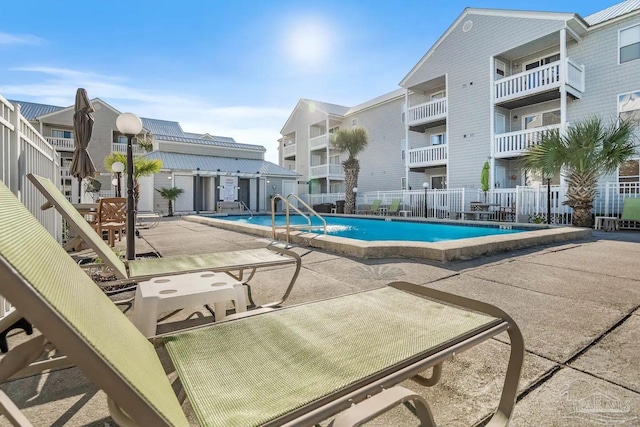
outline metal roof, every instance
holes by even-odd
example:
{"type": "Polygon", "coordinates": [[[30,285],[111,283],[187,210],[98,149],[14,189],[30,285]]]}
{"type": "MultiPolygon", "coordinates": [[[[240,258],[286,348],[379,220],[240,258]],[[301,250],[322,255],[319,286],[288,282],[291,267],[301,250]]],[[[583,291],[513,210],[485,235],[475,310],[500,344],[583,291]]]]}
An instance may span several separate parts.
{"type": "Polygon", "coordinates": [[[10,100],[8,101],[14,104],[20,104],[20,112],[27,120],[31,121],[37,117],[57,111],[68,107],[62,107],[50,105],[33,103],[32,102],[10,100]]]}
{"type": "Polygon", "coordinates": [[[144,128],[151,132],[154,136],[159,134],[163,135],[184,136],[184,133],[179,123],[178,122],[161,120],[146,118],[141,118],[144,128]]]}
{"type": "Polygon", "coordinates": [[[591,26],[613,19],[631,12],[640,9],[640,0],[627,0],[590,15],[584,18],[587,23],[591,26]]]}
{"type": "Polygon", "coordinates": [[[223,142],[236,143],[236,141],[231,137],[216,136],[207,133],[203,134],[188,132],[184,132],[184,136],[189,138],[200,139],[205,139],[223,142]]]}
{"type": "Polygon", "coordinates": [[[255,174],[259,171],[261,175],[278,176],[296,177],[301,175],[294,171],[287,169],[268,161],[255,159],[234,158],[198,155],[158,151],[154,151],[145,155],[148,158],[161,160],[163,164],[162,168],[164,169],[193,171],[199,168],[202,173],[216,173],[223,174],[230,173],[233,175],[240,173],[245,174],[255,174]]]}
{"type": "Polygon", "coordinates": [[[262,145],[257,145],[238,143],[231,138],[216,139],[200,138],[193,138],[169,135],[162,135],[154,134],[154,139],[156,140],[174,142],[182,142],[195,144],[215,146],[229,148],[259,151],[263,152],[267,150],[262,145]],[[234,142],[229,142],[230,140],[234,142]]]}

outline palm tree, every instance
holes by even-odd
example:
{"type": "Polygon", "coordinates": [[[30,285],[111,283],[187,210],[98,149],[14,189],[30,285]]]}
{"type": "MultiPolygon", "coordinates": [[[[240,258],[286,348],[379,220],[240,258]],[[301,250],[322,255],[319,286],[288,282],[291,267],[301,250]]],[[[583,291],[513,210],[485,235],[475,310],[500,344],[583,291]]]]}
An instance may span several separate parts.
{"type": "Polygon", "coordinates": [[[175,187],[166,188],[165,186],[160,189],[156,189],[157,193],[158,191],[162,197],[168,201],[168,216],[173,218],[173,201],[180,195],[185,191],[181,188],[175,187]]]}
{"type": "MultiPolygon", "coordinates": [[[[149,159],[143,156],[134,156],[134,174],[133,172],[134,185],[133,190],[135,211],[137,211],[140,189],[138,179],[142,177],[149,176],[159,172],[162,167],[162,162],[157,159],[149,159]]],[[[111,152],[104,160],[104,164],[107,170],[111,170],[111,166],[116,162],[122,162],[125,166],[125,170],[126,172],[127,157],[125,153],[117,152],[111,152]]]]}
{"type": "Polygon", "coordinates": [[[593,224],[591,211],[597,191],[596,184],[600,176],[613,172],[623,163],[635,154],[634,124],[628,121],[616,121],[609,125],[604,125],[601,119],[596,117],[571,125],[567,130],[566,135],[562,135],[557,129],[544,133],[539,143],[528,150],[523,159],[523,167],[528,170],[549,176],[562,171],[568,185],[565,204],[573,208],[573,225],[590,228],[593,224]]]}
{"type": "Polygon", "coordinates": [[[350,214],[355,213],[355,195],[352,189],[357,188],[360,165],[356,157],[367,145],[368,141],[367,133],[365,129],[361,127],[357,127],[352,129],[341,129],[333,134],[332,143],[333,148],[342,152],[347,152],[349,156],[343,163],[345,175],[345,213],[350,214]]]}

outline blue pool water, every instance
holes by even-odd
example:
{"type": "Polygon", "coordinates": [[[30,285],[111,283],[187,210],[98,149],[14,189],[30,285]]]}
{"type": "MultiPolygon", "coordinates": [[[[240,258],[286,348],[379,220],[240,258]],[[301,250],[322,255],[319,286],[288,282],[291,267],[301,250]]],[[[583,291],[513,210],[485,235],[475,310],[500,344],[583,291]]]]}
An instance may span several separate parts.
{"type": "MultiPolygon", "coordinates": [[[[522,229],[505,229],[497,227],[486,227],[459,225],[452,225],[405,221],[386,221],[382,219],[368,219],[344,217],[325,217],[327,224],[327,234],[367,241],[411,241],[434,242],[503,234],[512,234],[527,231],[522,229]]],[[[271,215],[256,215],[252,217],[244,216],[236,216],[216,217],[216,219],[271,227],[271,215]]],[[[292,215],[290,221],[291,225],[307,225],[307,220],[299,215],[292,215]]],[[[285,215],[277,215],[275,223],[279,226],[285,226],[285,215]]],[[[312,225],[322,225],[321,221],[317,218],[312,218],[312,225]]],[[[322,229],[314,229],[314,233],[322,234],[322,229]]]]}

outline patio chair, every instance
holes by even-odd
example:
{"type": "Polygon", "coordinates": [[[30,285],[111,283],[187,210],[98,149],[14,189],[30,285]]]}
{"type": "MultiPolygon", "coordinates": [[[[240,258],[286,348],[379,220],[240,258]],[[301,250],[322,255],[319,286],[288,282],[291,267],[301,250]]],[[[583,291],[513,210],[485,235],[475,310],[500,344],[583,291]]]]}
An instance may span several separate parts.
{"type": "Polygon", "coordinates": [[[391,215],[398,215],[399,210],[401,201],[400,199],[395,199],[397,200],[392,200],[392,201],[387,211],[388,214],[391,215]]]}
{"type": "Polygon", "coordinates": [[[620,221],[640,222],[640,198],[625,198],[623,204],[623,209],[620,221]]]}
{"type": "Polygon", "coordinates": [[[298,276],[301,266],[301,259],[299,255],[292,251],[273,245],[263,248],[193,255],[167,257],[161,258],[149,258],[130,260],[125,264],[96,233],[66,198],[50,180],[28,173],[28,178],[48,200],[48,204],[53,206],[71,226],[74,230],[95,252],[111,270],[118,279],[117,281],[101,282],[99,286],[109,286],[117,284],[132,283],[148,280],[155,277],[202,271],[223,272],[246,284],[253,278],[257,268],[280,266],[295,264],[295,271],[282,299],[261,306],[266,307],[281,305],[288,297],[298,276]],[[249,271],[249,277],[245,279],[245,271],[249,271]]]}
{"type": "Polygon", "coordinates": [[[126,226],[126,218],[127,202],[125,198],[101,198],[99,202],[97,214],[97,220],[94,226],[99,236],[102,236],[102,232],[106,230],[108,234],[108,240],[109,246],[114,247],[115,245],[115,232],[118,231],[118,240],[121,241],[122,234],[126,226]]]}
{"type": "MultiPolygon", "coordinates": [[[[244,316],[209,326],[153,337],[150,343],[81,269],[16,198],[0,182],[0,275],[3,279],[2,294],[43,333],[13,348],[0,363],[0,381],[40,372],[71,361],[106,394],[109,413],[118,425],[159,426],[189,426],[180,397],[186,397],[201,426],[314,425],[337,414],[332,426],[358,425],[401,403],[412,401],[423,426],[435,425],[426,400],[397,384],[409,378],[427,386],[437,383],[444,360],[505,331],[510,334],[511,352],[500,401],[488,426],[506,426],[513,411],[525,349],[519,329],[509,316],[491,305],[405,282],[341,297],[244,316]],[[153,346],[165,348],[182,390],[176,395],[153,346]],[[37,359],[55,349],[65,356],[36,363],[37,359]],[[420,374],[433,366],[431,379],[420,374]]],[[[0,390],[0,411],[15,425],[28,425],[28,421],[6,394],[0,390]]]]}
{"type": "Polygon", "coordinates": [[[375,199],[372,203],[370,207],[369,214],[376,215],[379,213],[379,209],[381,205],[381,200],[379,199],[375,199]]]}

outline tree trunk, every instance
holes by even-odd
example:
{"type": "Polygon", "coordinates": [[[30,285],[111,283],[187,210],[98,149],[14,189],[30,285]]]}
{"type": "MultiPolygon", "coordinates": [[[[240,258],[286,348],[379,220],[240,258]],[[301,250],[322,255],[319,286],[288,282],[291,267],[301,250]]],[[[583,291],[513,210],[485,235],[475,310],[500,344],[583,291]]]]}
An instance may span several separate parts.
{"type": "Polygon", "coordinates": [[[356,195],[352,189],[357,187],[357,181],[359,170],[359,163],[354,165],[345,165],[345,207],[344,214],[352,214],[356,213],[356,195]]]}
{"type": "Polygon", "coordinates": [[[589,208],[577,206],[574,209],[572,221],[573,225],[580,227],[585,227],[589,228],[593,226],[593,220],[590,206],[589,208]]]}
{"type": "Polygon", "coordinates": [[[173,208],[172,201],[170,198],[168,201],[168,215],[169,217],[173,217],[173,208]]]}

